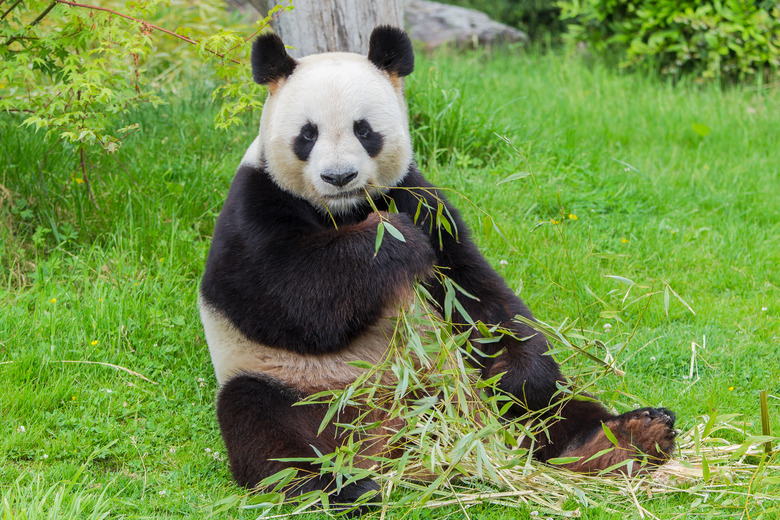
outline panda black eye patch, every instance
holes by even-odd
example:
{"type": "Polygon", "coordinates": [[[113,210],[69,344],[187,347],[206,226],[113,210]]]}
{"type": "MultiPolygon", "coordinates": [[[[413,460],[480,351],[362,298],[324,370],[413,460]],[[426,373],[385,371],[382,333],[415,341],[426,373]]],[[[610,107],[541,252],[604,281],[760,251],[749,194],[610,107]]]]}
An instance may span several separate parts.
{"type": "Polygon", "coordinates": [[[308,122],[302,126],[298,136],[294,139],[293,146],[293,150],[296,156],[302,161],[307,161],[312,150],[317,140],[318,134],[318,130],[317,126],[310,122],[308,122]]]}
{"type": "Polygon", "coordinates": [[[383,144],[383,136],[372,129],[368,121],[363,119],[355,122],[353,127],[354,133],[370,157],[376,157],[381,151],[383,144]]]}

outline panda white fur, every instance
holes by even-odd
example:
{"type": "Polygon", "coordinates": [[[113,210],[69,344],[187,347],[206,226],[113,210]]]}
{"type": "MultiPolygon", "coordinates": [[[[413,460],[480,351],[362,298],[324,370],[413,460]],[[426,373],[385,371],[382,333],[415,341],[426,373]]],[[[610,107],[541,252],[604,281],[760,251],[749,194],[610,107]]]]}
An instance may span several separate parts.
{"type": "MultiPolygon", "coordinates": [[[[414,58],[410,41],[403,31],[382,25],[372,32],[368,56],[345,53],[328,53],[292,60],[277,35],[262,35],[253,43],[252,64],[254,80],[269,87],[258,136],[245,153],[216,226],[201,287],[200,312],[220,389],[216,411],[235,480],[246,487],[255,487],[262,479],[288,466],[319,472],[305,463],[281,462],[273,459],[313,456],[313,445],[323,454],[335,450],[340,439],[333,424],[316,435],[325,410],[323,406],[291,406],[310,393],[349,385],[361,372],[348,361],[377,362],[385,352],[393,328],[387,317],[411,298],[414,281],[422,281],[436,300],[443,303],[444,289],[431,273],[434,265],[445,269],[448,276],[478,299],[465,298],[460,302],[473,319],[511,329],[522,342],[508,336],[490,345],[480,367],[485,378],[504,372],[499,385],[522,402],[509,415],[542,409],[555,402],[556,382],[563,380],[543,335],[511,319],[516,315],[533,316],[476,249],[457,211],[423,178],[414,163],[402,79],[413,71],[414,58]],[[459,232],[457,238],[431,233],[433,216],[425,206],[415,222],[420,197],[436,208],[436,198],[444,200],[459,232]],[[405,242],[386,238],[375,255],[375,240],[380,217],[367,202],[368,193],[383,217],[402,232],[405,242]],[[387,212],[392,200],[399,213],[387,212]]],[[[537,439],[535,456],[542,461],[559,456],[582,456],[570,469],[587,472],[599,471],[625,459],[647,457],[659,464],[668,459],[674,447],[674,413],[664,409],[643,409],[616,416],[591,400],[561,401],[556,411],[562,419],[548,428],[549,439],[537,439]],[[588,461],[590,456],[612,445],[602,431],[602,422],[611,428],[622,448],[588,461]]],[[[369,479],[345,487],[332,501],[348,503],[377,486],[369,479]]],[[[324,476],[295,491],[332,490],[332,480],[324,476]]]]}

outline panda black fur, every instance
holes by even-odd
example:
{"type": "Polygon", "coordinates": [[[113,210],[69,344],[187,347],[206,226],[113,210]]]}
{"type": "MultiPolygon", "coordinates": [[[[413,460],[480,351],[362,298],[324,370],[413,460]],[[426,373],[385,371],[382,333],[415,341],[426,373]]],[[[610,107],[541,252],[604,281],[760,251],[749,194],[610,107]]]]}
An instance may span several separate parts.
{"type": "MultiPolygon", "coordinates": [[[[200,312],[220,389],[217,401],[217,415],[235,480],[250,488],[269,475],[291,465],[319,473],[316,468],[271,459],[313,456],[313,445],[323,454],[336,449],[339,438],[333,426],[316,435],[325,410],[322,406],[291,406],[310,393],[349,385],[361,372],[348,361],[378,362],[384,354],[393,325],[385,318],[411,299],[414,281],[422,280],[436,301],[443,303],[445,290],[432,274],[433,265],[443,268],[449,277],[478,299],[464,298],[460,302],[472,319],[512,329],[523,342],[507,336],[490,345],[480,368],[485,378],[504,372],[499,384],[532,410],[548,407],[562,377],[542,334],[511,319],[518,314],[532,319],[532,315],[478,251],[457,211],[422,176],[413,162],[402,79],[413,71],[414,59],[410,42],[403,30],[379,26],[371,36],[368,57],[341,52],[310,56],[297,61],[288,56],[278,36],[262,35],[253,44],[252,65],[255,80],[269,87],[258,136],[241,163],[216,226],[201,287],[200,312]],[[414,223],[420,196],[434,209],[444,199],[459,237],[430,232],[433,216],[424,209],[414,223]],[[365,201],[368,192],[382,215],[404,235],[405,242],[386,237],[375,255],[375,240],[380,217],[365,201]],[[392,200],[399,213],[387,212],[392,200]]],[[[592,472],[644,454],[661,464],[674,450],[674,415],[666,409],[640,409],[616,417],[591,399],[560,402],[556,412],[562,419],[549,426],[549,439],[537,439],[535,457],[582,456],[570,469],[592,472]],[[588,457],[612,445],[602,431],[602,422],[613,430],[622,448],[585,463],[588,457]]],[[[377,488],[371,480],[347,486],[334,501],[352,502],[365,491],[377,488]]],[[[325,477],[296,491],[331,488],[325,477]]]]}

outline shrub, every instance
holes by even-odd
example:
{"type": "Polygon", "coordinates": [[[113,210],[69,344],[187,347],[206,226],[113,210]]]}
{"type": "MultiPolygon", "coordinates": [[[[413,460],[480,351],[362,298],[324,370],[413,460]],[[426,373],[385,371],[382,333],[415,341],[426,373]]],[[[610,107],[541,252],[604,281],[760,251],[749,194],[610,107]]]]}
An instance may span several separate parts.
{"type": "Polygon", "coordinates": [[[440,0],[445,3],[482,11],[486,13],[494,19],[501,22],[521,29],[526,32],[532,41],[542,41],[549,36],[553,40],[558,40],[560,36],[565,30],[565,24],[560,17],[560,9],[556,2],[548,0],[440,0]]]}
{"type": "Polygon", "coordinates": [[[647,66],[671,77],[693,74],[706,79],[742,80],[758,77],[762,79],[776,73],[780,64],[780,4],[774,1],[732,0],[561,0],[562,17],[575,21],[569,28],[569,38],[575,42],[588,43],[594,50],[619,57],[622,66],[647,66]]]}

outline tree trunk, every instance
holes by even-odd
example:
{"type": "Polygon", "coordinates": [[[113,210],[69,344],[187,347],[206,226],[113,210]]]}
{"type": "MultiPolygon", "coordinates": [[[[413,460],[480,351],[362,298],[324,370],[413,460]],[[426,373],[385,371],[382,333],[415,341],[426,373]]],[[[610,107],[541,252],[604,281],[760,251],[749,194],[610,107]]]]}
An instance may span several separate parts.
{"type": "MultiPolygon", "coordinates": [[[[335,51],[355,52],[363,54],[367,53],[370,34],[375,26],[385,24],[403,28],[404,0],[293,0],[294,9],[279,16],[273,24],[273,28],[286,44],[295,48],[287,50],[290,55],[297,58],[315,53],[335,51]]],[[[249,0],[249,3],[264,14],[276,5],[276,0],[249,0]]]]}

